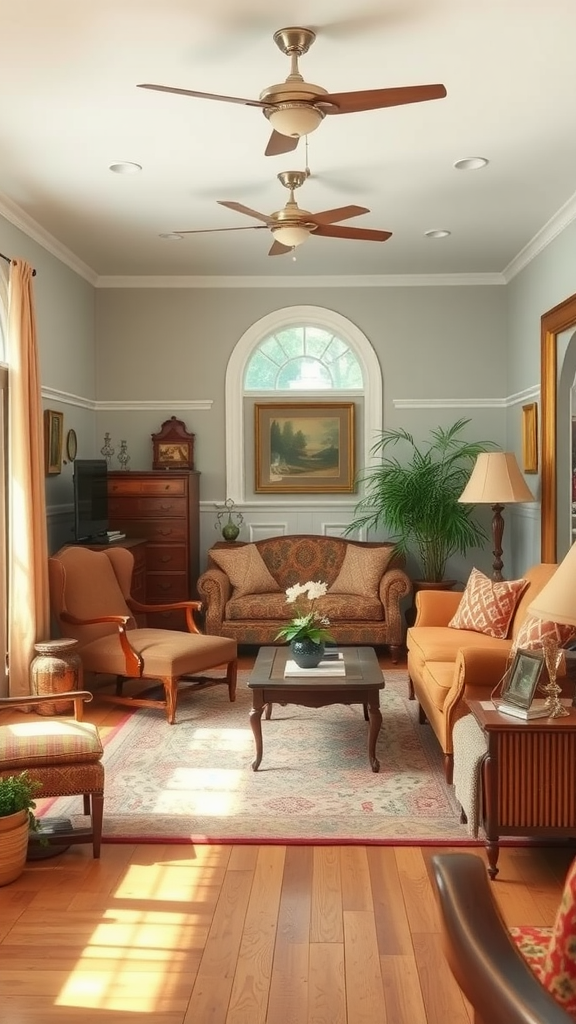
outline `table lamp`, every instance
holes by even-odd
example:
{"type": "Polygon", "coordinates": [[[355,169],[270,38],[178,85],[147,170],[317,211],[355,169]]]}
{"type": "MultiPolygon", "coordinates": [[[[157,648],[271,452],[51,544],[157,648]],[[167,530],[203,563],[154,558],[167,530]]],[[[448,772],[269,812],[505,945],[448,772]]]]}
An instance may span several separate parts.
{"type": "Polygon", "coordinates": [[[459,499],[459,502],[475,504],[490,504],[494,513],[492,521],[493,551],[494,557],[492,579],[496,581],[502,581],[502,541],[504,526],[502,512],[506,504],[515,503],[531,502],[535,500],[523,477],[514,454],[509,452],[490,452],[479,454],[467,484],[459,499]]]}
{"type": "MultiPolygon", "coordinates": [[[[527,609],[527,613],[537,618],[557,623],[576,626],[576,544],[573,544],[554,574],[527,609]]],[[[550,717],[558,717],[570,714],[560,702],[561,689],[556,683],[556,675],[562,652],[557,640],[546,638],[542,643],[545,661],[549,677],[549,683],[543,688],[548,695],[546,705],[550,710],[550,717]]]]}

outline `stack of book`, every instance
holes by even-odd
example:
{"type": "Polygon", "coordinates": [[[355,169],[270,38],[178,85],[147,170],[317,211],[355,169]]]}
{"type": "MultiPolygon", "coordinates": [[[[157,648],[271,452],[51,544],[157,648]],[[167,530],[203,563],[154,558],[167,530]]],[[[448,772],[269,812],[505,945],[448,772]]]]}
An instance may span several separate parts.
{"type": "Polygon", "coordinates": [[[108,543],[112,543],[126,538],[126,534],[118,530],[108,530],[106,533],[108,543]]]}
{"type": "Polygon", "coordinates": [[[524,708],[502,701],[496,701],[497,710],[501,713],[525,720],[529,720],[549,716],[549,708],[545,706],[545,699],[534,699],[529,708],[524,708]]]}
{"type": "Polygon", "coordinates": [[[342,652],[338,652],[339,655],[326,658],[319,663],[316,667],[310,668],[302,668],[296,664],[294,660],[287,660],[284,673],[284,678],[295,677],[303,677],[326,676],[341,677],[345,676],[345,664],[343,658],[342,652]]]}

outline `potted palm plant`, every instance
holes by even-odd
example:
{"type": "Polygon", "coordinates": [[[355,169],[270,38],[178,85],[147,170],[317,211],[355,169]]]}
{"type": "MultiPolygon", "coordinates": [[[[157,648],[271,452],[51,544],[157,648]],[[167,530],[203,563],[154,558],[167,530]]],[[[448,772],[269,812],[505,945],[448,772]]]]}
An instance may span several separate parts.
{"type": "Polygon", "coordinates": [[[487,539],[486,533],[474,516],[474,505],[460,504],[458,500],[467,482],[477,456],[481,453],[499,447],[492,442],[467,441],[461,436],[470,420],[462,417],[447,429],[439,427],[431,431],[431,440],[419,446],[411,434],[403,429],[381,431],[371,450],[371,455],[380,460],[358,474],[358,481],[365,484],[365,493],[356,506],[353,520],[345,530],[346,534],[359,529],[371,530],[383,527],[390,531],[398,552],[406,554],[412,549],[419,562],[424,583],[437,583],[444,580],[448,559],[456,553],[464,554],[487,539]],[[397,449],[403,458],[391,453],[397,449]]]}
{"type": "Polygon", "coordinates": [[[17,879],[24,869],[28,848],[29,830],[38,831],[38,822],[33,812],[35,807],[35,797],[41,788],[41,783],[31,778],[28,772],[24,771],[19,774],[0,778],[0,887],[17,879]]]}

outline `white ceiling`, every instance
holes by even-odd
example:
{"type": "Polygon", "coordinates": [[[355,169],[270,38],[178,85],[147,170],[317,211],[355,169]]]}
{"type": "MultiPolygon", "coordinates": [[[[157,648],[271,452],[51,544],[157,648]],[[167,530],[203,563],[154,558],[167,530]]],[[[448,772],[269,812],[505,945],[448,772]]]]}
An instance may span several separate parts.
{"type": "Polygon", "coordinates": [[[567,202],[564,219],[571,219],[576,187],[576,3],[567,0],[293,0],[23,0],[3,6],[0,22],[1,101],[0,106],[0,212],[14,204],[99,275],[367,275],[501,272],[567,202]],[[349,204],[367,206],[371,212],[347,224],[391,230],[394,237],[383,243],[311,237],[295,254],[269,258],[271,238],[266,230],[198,234],[177,242],[160,239],[160,233],[195,228],[247,227],[259,223],[217,205],[217,200],[234,200],[267,214],[282,208],[289,195],[275,176],[281,171],[305,168],[304,141],[293,154],[264,157],[271,126],[257,108],[140,90],[135,84],[147,82],[257,99],[263,89],[288,77],[290,60],[273,43],[273,32],[290,24],[313,28],[318,37],[299,65],[304,78],[334,92],[434,83],[446,85],[447,99],[327,118],[309,138],[308,159],[311,175],[295,196],[300,206],[313,212],[349,204]],[[470,173],[453,169],[457,158],[487,156],[489,167],[470,173]],[[139,175],[115,175],[107,169],[115,161],[135,161],[144,167],[139,175]],[[449,239],[432,242],[423,232],[439,227],[451,230],[449,239]]]}

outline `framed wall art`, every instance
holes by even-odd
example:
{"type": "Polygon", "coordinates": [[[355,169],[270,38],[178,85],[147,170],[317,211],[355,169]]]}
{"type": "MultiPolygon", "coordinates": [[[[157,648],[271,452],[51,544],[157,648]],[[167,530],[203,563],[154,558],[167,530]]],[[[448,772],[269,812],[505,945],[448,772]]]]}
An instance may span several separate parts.
{"type": "Polygon", "coordinates": [[[538,449],[537,426],[537,403],[533,402],[522,407],[522,439],[523,461],[523,469],[525,473],[538,473],[538,449]]]}
{"type": "Polygon", "coordinates": [[[62,412],[46,409],[44,412],[44,435],[45,457],[45,475],[51,475],[60,474],[62,470],[63,431],[64,415],[62,412]]]}
{"type": "Polygon", "coordinates": [[[265,493],[313,493],[352,492],[354,488],[354,403],[287,402],[255,404],[255,491],[265,493]]]}

